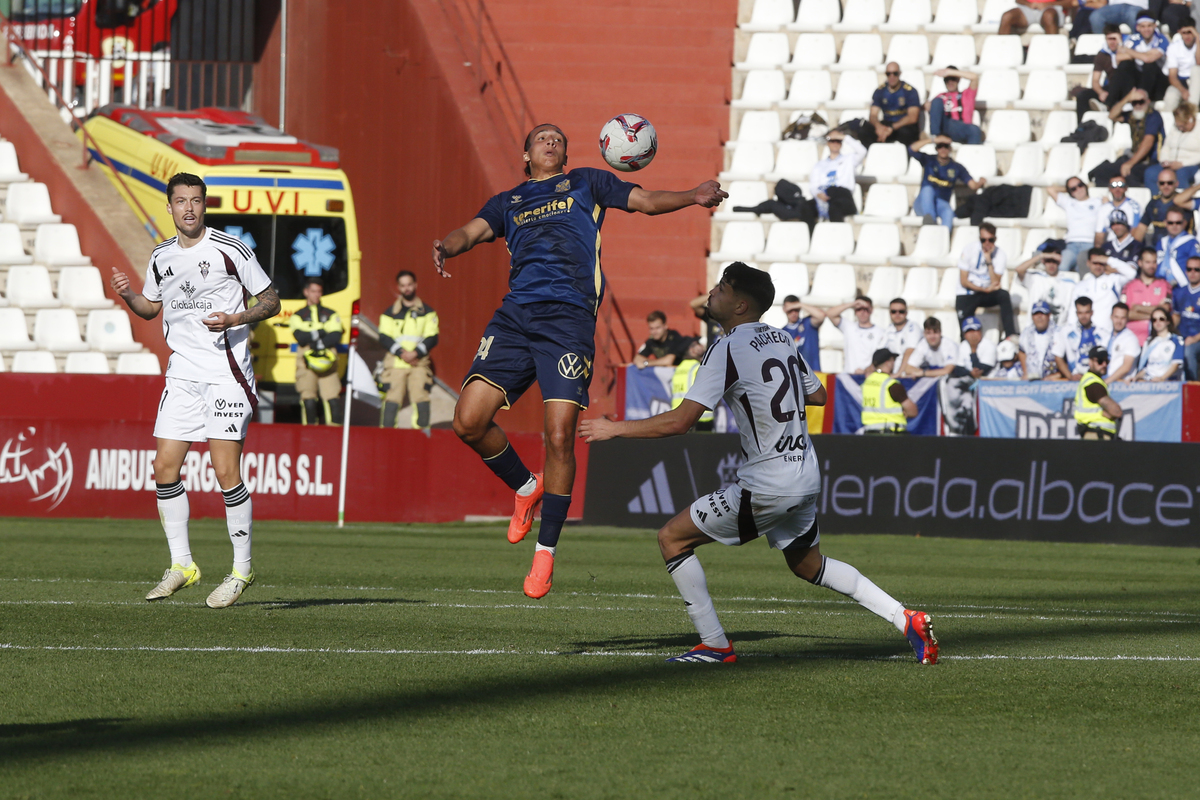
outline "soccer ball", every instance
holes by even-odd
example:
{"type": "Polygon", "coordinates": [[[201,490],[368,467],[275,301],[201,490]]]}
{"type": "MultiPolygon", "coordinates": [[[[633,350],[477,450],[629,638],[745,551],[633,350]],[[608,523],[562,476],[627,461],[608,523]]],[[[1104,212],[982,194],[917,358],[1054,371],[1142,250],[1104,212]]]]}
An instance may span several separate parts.
{"type": "Polygon", "coordinates": [[[650,164],[657,152],[657,136],[653,125],[646,119],[636,114],[622,114],[611,119],[602,127],[599,140],[600,151],[606,162],[617,171],[636,171],[644,168],[650,164]]]}

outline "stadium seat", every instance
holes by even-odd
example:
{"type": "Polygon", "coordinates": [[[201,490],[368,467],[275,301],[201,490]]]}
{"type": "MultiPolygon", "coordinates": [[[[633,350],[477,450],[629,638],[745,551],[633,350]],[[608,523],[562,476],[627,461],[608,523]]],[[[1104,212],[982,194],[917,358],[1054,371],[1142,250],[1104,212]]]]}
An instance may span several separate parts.
{"type": "Polygon", "coordinates": [[[893,0],[887,22],[878,25],[881,31],[896,33],[914,32],[932,21],[932,17],[930,0],[893,0]]]}
{"type": "Polygon", "coordinates": [[[1037,181],[1043,172],[1043,155],[1041,146],[1037,143],[1030,142],[1017,145],[1013,152],[1008,169],[1004,175],[997,178],[997,183],[1018,185],[1037,181]]]}
{"type": "Polygon", "coordinates": [[[89,352],[72,352],[67,354],[64,372],[72,374],[109,374],[110,372],[107,355],[99,352],[87,351],[89,352]]]}
{"type": "Polygon", "coordinates": [[[987,178],[989,182],[996,176],[997,172],[996,152],[990,144],[981,144],[979,145],[962,145],[952,157],[964,166],[974,179],[982,177],[987,178]]]}
{"type": "Polygon", "coordinates": [[[978,226],[965,226],[955,227],[951,240],[949,249],[945,256],[938,258],[932,258],[927,262],[930,266],[941,267],[956,267],[960,256],[968,241],[978,241],[978,226]]]}
{"type": "Polygon", "coordinates": [[[855,217],[854,222],[872,223],[889,222],[894,227],[896,222],[909,213],[908,189],[904,186],[899,184],[875,184],[868,190],[862,214],[855,217]]]}
{"type": "Polygon", "coordinates": [[[1073,53],[1075,57],[1084,56],[1088,57],[1087,63],[1068,63],[1062,69],[1069,74],[1089,76],[1093,70],[1092,58],[1105,46],[1104,34],[1092,33],[1081,34],[1077,37],[1073,53]]]}
{"type": "Polygon", "coordinates": [[[18,352],[13,356],[11,372],[16,373],[57,373],[57,366],[54,354],[43,350],[29,350],[18,352]]]}
{"type": "Polygon", "coordinates": [[[861,265],[886,265],[891,257],[899,255],[901,248],[899,226],[894,221],[885,223],[867,223],[862,225],[854,253],[844,257],[847,263],[861,265]]]}
{"type": "Polygon", "coordinates": [[[10,352],[35,349],[36,345],[29,339],[25,316],[22,310],[18,308],[6,307],[8,308],[0,308],[0,352],[10,352]]]}
{"type": "MultiPolygon", "coordinates": [[[[948,229],[942,225],[922,225],[918,230],[916,242],[912,252],[908,255],[896,256],[891,259],[891,263],[901,266],[917,268],[928,263],[930,259],[945,257],[949,251],[950,238],[948,229]]],[[[936,283],[931,293],[936,290],[936,283]]]]}
{"type": "MultiPolygon", "coordinates": [[[[926,33],[937,33],[960,34],[970,28],[978,19],[978,8],[975,0],[939,0],[936,13],[933,22],[925,26],[926,33]]],[[[948,63],[965,68],[963,63],[952,61],[948,63]]],[[[975,47],[972,40],[972,53],[975,47]]]]}
{"type": "Polygon", "coordinates": [[[1019,145],[1031,141],[1031,125],[1029,112],[1025,110],[999,110],[989,112],[988,142],[997,150],[1013,150],[1019,145]]]}
{"type": "Polygon", "coordinates": [[[873,270],[869,286],[866,295],[870,297],[875,307],[887,314],[887,307],[891,300],[902,295],[904,280],[903,270],[899,267],[887,266],[878,266],[873,270]]]}
{"type": "MultiPolygon", "coordinates": [[[[909,304],[918,299],[929,299],[935,297],[938,289],[940,277],[939,271],[935,268],[923,266],[908,270],[900,296],[904,297],[909,304]]],[[[931,228],[941,228],[945,231],[944,226],[925,226],[931,228]]],[[[910,319],[914,316],[910,314],[910,319]]]]}
{"type": "MultiPolygon", "coordinates": [[[[841,349],[820,349],[820,361],[821,371],[827,373],[838,373],[843,371],[844,359],[844,354],[841,349]]],[[[818,329],[818,339],[820,339],[821,329],[818,329]]]]}
{"type": "Polygon", "coordinates": [[[4,221],[15,223],[24,228],[31,228],[41,224],[61,222],[61,217],[53,212],[47,187],[44,183],[28,182],[10,184],[5,204],[4,221]]]}
{"type": "Polygon", "coordinates": [[[1071,60],[1067,36],[1042,34],[1032,36],[1028,47],[1023,66],[1018,67],[1018,72],[1031,72],[1035,70],[1052,70],[1061,71],[1071,60]]]}
{"type": "MultiPolygon", "coordinates": [[[[972,32],[978,34],[997,34],[1001,16],[1007,11],[1017,6],[1014,0],[986,0],[984,7],[979,16],[979,22],[970,26],[972,32]]],[[[1040,30],[1040,24],[1036,27],[1040,30]]],[[[1015,36],[1011,38],[1020,39],[1015,36]]]]}
{"type": "MultiPolygon", "coordinates": [[[[1010,266],[1014,267],[1018,263],[1015,259],[1021,251],[1023,238],[1021,229],[1014,227],[998,227],[996,246],[1004,252],[1010,266]]],[[[1009,276],[1012,270],[1006,270],[1005,276],[1009,276]]]]}
{"type": "Polygon", "coordinates": [[[1050,228],[1031,228],[1026,235],[1023,249],[1018,259],[1014,262],[1010,258],[1010,264],[1014,267],[1018,264],[1032,257],[1033,253],[1037,247],[1049,239],[1056,238],[1060,238],[1054,229],[1050,228]]]}
{"type": "Polygon", "coordinates": [[[747,206],[753,207],[769,199],[769,195],[766,184],[762,181],[732,181],[726,188],[729,196],[721,204],[712,218],[717,221],[741,220],[752,220],[756,218],[755,213],[746,211],[738,212],[733,211],[734,207],[747,206]]]}
{"type": "Polygon", "coordinates": [[[842,11],[840,0],[801,0],[799,9],[794,23],[788,26],[788,30],[803,32],[823,32],[841,19],[842,11]]]}
{"type": "Polygon", "coordinates": [[[1073,111],[1057,110],[1049,113],[1044,119],[1042,133],[1038,141],[1044,151],[1048,151],[1057,145],[1061,144],[1062,139],[1074,131],[1077,126],[1075,113],[1073,111]]]}
{"type": "Polygon", "coordinates": [[[120,353],[139,352],[143,347],[134,341],[128,315],[122,309],[89,311],[86,321],[86,342],[93,349],[108,353],[120,353]]]}
{"type": "Polygon", "coordinates": [[[45,266],[34,265],[32,266],[14,266],[9,269],[6,286],[6,295],[10,305],[28,309],[47,308],[58,308],[63,304],[53,295],[48,271],[45,266]]]}
{"type": "Polygon", "coordinates": [[[980,72],[993,69],[1015,69],[1023,64],[1024,55],[1021,43],[1021,37],[1014,35],[993,35],[985,38],[979,56],[977,67],[980,72]]]}
{"type": "Polygon", "coordinates": [[[853,31],[868,31],[884,23],[886,18],[885,4],[883,0],[847,0],[842,17],[842,22],[835,23],[831,26],[834,31],[842,32],[853,31]]]}
{"type": "MultiPolygon", "coordinates": [[[[884,63],[897,62],[903,70],[922,68],[930,63],[929,41],[924,34],[897,34],[891,37],[884,63]]],[[[924,83],[922,79],[916,86],[924,89],[924,83]]]]}
{"type": "Polygon", "coordinates": [[[836,63],[837,55],[834,36],[829,33],[803,33],[798,36],[791,61],[782,68],[786,71],[797,70],[824,70],[831,64],[836,63]]]}
{"type": "Polygon", "coordinates": [[[883,51],[881,38],[878,34],[866,33],[851,33],[846,36],[842,43],[840,58],[837,63],[828,66],[829,70],[836,72],[869,68],[873,69],[883,63],[883,51]]]}
{"type": "Polygon", "coordinates": [[[1013,102],[1015,108],[1049,111],[1055,109],[1068,100],[1067,75],[1060,70],[1035,70],[1029,74],[1025,91],[1020,99],[1013,102]]]}
{"type": "MultiPolygon", "coordinates": [[[[816,267],[810,293],[802,298],[805,303],[821,307],[829,307],[852,301],[857,292],[857,287],[854,268],[848,264],[838,263],[821,263],[816,267]]],[[[822,342],[826,341],[822,335],[822,342]]]]}
{"type": "Polygon", "coordinates": [[[737,142],[756,141],[774,142],[779,141],[781,130],[778,112],[773,111],[746,111],[743,115],[738,130],[737,142]]]}
{"type": "Polygon", "coordinates": [[[731,102],[732,108],[749,109],[766,109],[783,100],[785,96],[785,85],[783,73],[775,69],[751,70],[746,76],[741,97],[731,102]]]}
{"type": "Polygon", "coordinates": [[[20,171],[19,164],[15,147],[10,141],[0,141],[0,184],[6,184],[18,182],[24,182],[28,180],[28,175],[20,171]]]}
{"type": "Polygon", "coordinates": [[[116,374],[158,375],[162,374],[158,357],[151,353],[123,353],[117,358],[116,374]]]}
{"type": "Polygon", "coordinates": [[[723,232],[719,251],[710,254],[710,258],[722,261],[747,261],[763,251],[765,242],[762,223],[755,221],[734,221],[726,224],[723,232]]]}
{"type": "MultiPolygon", "coordinates": [[[[986,104],[989,109],[1002,109],[1007,105],[1020,99],[1021,93],[1019,76],[1015,69],[985,69],[980,76],[977,95],[977,102],[986,104]]],[[[993,125],[989,123],[989,130],[993,125]]]]}
{"type": "Polygon", "coordinates": [[[773,145],[768,142],[743,142],[736,144],[733,149],[729,169],[720,173],[718,178],[723,182],[738,180],[761,180],[764,175],[772,171],[775,161],[775,151],[773,145]]]}
{"type": "Polygon", "coordinates": [[[844,347],[844,337],[839,328],[832,323],[831,319],[827,317],[818,328],[818,340],[823,351],[827,349],[842,354],[844,347]]]}
{"type": "Polygon", "coordinates": [[[906,298],[910,306],[931,310],[954,308],[955,301],[960,283],[960,271],[955,266],[941,271],[938,289],[935,295],[924,297],[906,298]]]}
{"type": "Polygon", "coordinates": [[[65,306],[76,309],[112,308],[114,301],[105,297],[102,278],[98,268],[91,266],[80,266],[78,267],[65,267],[59,272],[58,291],[58,298],[65,306]]]}
{"type": "Polygon", "coordinates": [[[843,110],[838,117],[838,124],[843,125],[855,119],[869,120],[870,111],[869,107],[858,108],[843,110]]]}
{"type": "Polygon", "coordinates": [[[802,298],[809,294],[810,286],[807,266],[802,263],[777,262],[770,265],[768,270],[776,291],[776,302],[782,302],[782,298],[788,295],[794,295],[802,298]]]}
{"type": "Polygon", "coordinates": [[[779,30],[792,23],[795,18],[792,0],[754,0],[753,10],[749,21],[738,26],[743,30],[749,32],[779,30]]]}
{"type": "Polygon", "coordinates": [[[1080,163],[1081,155],[1077,145],[1070,143],[1054,145],[1047,155],[1046,164],[1040,180],[1036,181],[1036,185],[1043,186],[1056,185],[1065,185],[1067,179],[1080,174],[1080,163]]]}
{"type": "Polygon", "coordinates": [[[34,342],[39,348],[55,352],[83,351],[89,349],[80,336],[78,322],[75,312],[70,309],[43,309],[36,312],[34,326],[34,342]]]}
{"type": "Polygon", "coordinates": [[[874,143],[869,146],[862,168],[861,176],[873,178],[877,181],[886,183],[894,181],[907,172],[909,159],[906,146],[899,143],[874,143]]]}
{"type": "Polygon", "coordinates": [[[24,250],[19,226],[14,223],[5,222],[0,224],[0,265],[25,265],[32,264],[33,260],[32,256],[26,254],[24,250]]]}
{"type": "Polygon", "coordinates": [[[33,256],[35,263],[49,267],[91,265],[91,259],[82,254],[77,231],[74,224],[40,224],[36,230],[33,256]]]}
{"type": "Polygon", "coordinates": [[[775,161],[774,170],[765,176],[769,180],[777,180],[782,177],[800,184],[808,181],[812,168],[819,159],[817,145],[813,140],[788,140],[780,143],[775,161]]]}
{"type": "Polygon", "coordinates": [[[1153,193],[1149,187],[1129,187],[1126,195],[1139,204],[1139,207],[1145,211],[1152,197],[1153,193]]]}
{"type": "Polygon", "coordinates": [[[1045,223],[1044,219],[1047,207],[1052,206],[1058,213],[1062,221],[1062,227],[1066,227],[1065,215],[1058,206],[1047,202],[1047,196],[1043,190],[1035,188],[1031,194],[1028,216],[1024,219],[1016,220],[1017,225],[1027,228],[1034,228],[1046,226],[1053,226],[1057,223],[1045,223]]]}
{"type": "Polygon", "coordinates": [[[793,73],[787,99],[779,104],[781,108],[788,108],[814,110],[825,106],[833,96],[831,73],[824,70],[802,70],[793,73]]]}
{"type": "Polygon", "coordinates": [[[1109,117],[1107,113],[1102,111],[1087,111],[1082,117],[1081,122],[1094,121],[1108,132],[1110,137],[1112,136],[1114,123],[1109,117]]]}
{"type": "Polygon", "coordinates": [[[944,338],[955,344],[961,342],[961,327],[955,311],[938,311],[931,315],[940,321],[942,325],[942,332],[944,338]]]}
{"type": "MultiPolygon", "coordinates": [[[[870,107],[873,94],[879,83],[878,75],[872,68],[864,70],[853,70],[842,73],[839,78],[834,99],[825,104],[826,108],[837,109],[858,109],[870,107]]],[[[844,114],[841,122],[845,122],[844,114]]]]}
{"type": "Polygon", "coordinates": [[[915,89],[922,104],[925,102],[927,96],[926,85],[926,79],[922,68],[918,67],[907,68],[902,70],[901,80],[908,83],[915,89]]]}
{"type": "Polygon", "coordinates": [[[762,256],[762,261],[772,261],[789,262],[798,260],[808,252],[810,238],[808,225],[804,222],[792,221],[773,222],[768,232],[762,256]]]}
{"type": "MultiPolygon", "coordinates": [[[[954,66],[960,69],[973,70],[976,60],[976,53],[974,37],[969,35],[961,34],[943,35],[938,38],[932,58],[932,63],[925,70],[931,72],[950,66],[954,66]]],[[[946,0],[939,3],[939,12],[946,4],[946,0]]]]}
{"type": "MultiPolygon", "coordinates": [[[[807,259],[808,263],[838,261],[853,252],[855,244],[853,229],[851,223],[841,222],[818,222],[813,230],[807,259]]],[[[814,276],[814,288],[816,277],[814,276]]]]}
{"type": "Polygon", "coordinates": [[[1116,151],[1111,141],[1090,143],[1083,155],[1080,167],[1080,174],[1086,175],[1097,166],[1105,161],[1112,160],[1116,157],[1116,151]]]}
{"type": "Polygon", "coordinates": [[[745,60],[736,64],[736,68],[743,71],[759,69],[768,69],[780,67],[788,62],[790,55],[787,33],[782,32],[752,33],[747,49],[745,60]]]}
{"type": "Polygon", "coordinates": [[[1112,144],[1117,153],[1121,153],[1133,149],[1132,134],[1129,124],[1117,122],[1113,124],[1112,132],[1109,140],[1112,144]]]}

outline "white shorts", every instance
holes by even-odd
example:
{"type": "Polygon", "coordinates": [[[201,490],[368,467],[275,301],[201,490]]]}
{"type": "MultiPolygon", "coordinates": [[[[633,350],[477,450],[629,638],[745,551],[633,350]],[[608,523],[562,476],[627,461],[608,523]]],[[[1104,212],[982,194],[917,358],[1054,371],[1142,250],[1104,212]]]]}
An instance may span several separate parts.
{"type": "Polygon", "coordinates": [[[703,533],[721,544],[737,546],[765,535],[771,547],[782,550],[797,542],[805,543],[810,547],[819,543],[819,527],[816,521],[817,494],[787,497],[758,495],[735,484],[725,489],[700,498],[693,503],[690,509],[691,519],[703,533]]]}
{"type": "Polygon", "coordinates": [[[209,439],[242,440],[246,437],[250,421],[257,403],[253,388],[248,389],[240,384],[211,384],[188,381],[168,377],[159,407],[154,433],[155,438],[192,442],[203,442],[209,439]]]}

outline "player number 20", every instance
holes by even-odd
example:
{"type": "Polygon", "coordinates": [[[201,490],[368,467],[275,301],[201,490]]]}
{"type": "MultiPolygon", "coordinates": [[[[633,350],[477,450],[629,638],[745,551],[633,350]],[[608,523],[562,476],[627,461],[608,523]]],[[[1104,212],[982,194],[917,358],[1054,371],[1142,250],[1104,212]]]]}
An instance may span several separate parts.
{"type": "Polygon", "coordinates": [[[772,398],[771,411],[774,418],[781,423],[791,422],[796,416],[796,410],[783,411],[782,404],[790,388],[794,398],[796,409],[800,409],[800,419],[806,419],[800,398],[801,376],[805,371],[796,356],[790,356],[786,363],[774,358],[766,360],[762,367],[762,378],[766,384],[774,383],[774,372],[778,371],[782,379],[780,386],[772,398]]]}

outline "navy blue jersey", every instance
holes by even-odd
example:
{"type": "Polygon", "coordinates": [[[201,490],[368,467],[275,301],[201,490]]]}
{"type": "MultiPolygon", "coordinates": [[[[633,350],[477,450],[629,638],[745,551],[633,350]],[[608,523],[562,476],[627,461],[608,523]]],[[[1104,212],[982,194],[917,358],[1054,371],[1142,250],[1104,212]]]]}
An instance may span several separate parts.
{"type": "Polygon", "coordinates": [[[1133,151],[1137,150],[1145,136],[1152,136],[1151,147],[1144,161],[1147,165],[1158,164],[1158,153],[1163,145],[1165,138],[1165,128],[1163,119],[1159,112],[1151,110],[1146,115],[1143,121],[1136,120],[1130,111],[1122,114],[1119,120],[1130,125],[1133,139],[1133,151]]]}
{"type": "Polygon", "coordinates": [[[550,301],[572,303],[596,313],[602,300],[605,283],[600,264],[600,233],[606,207],[628,211],[628,198],[635,184],[622,181],[609,172],[590,168],[579,168],[541,180],[529,180],[510,191],[491,198],[476,216],[489,224],[495,236],[505,238],[511,257],[508,298],[519,304],[550,301]]]}
{"type": "Polygon", "coordinates": [[[933,186],[937,197],[947,201],[951,198],[952,190],[956,182],[969,183],[973,179],[965,167],[956,161],[950,160],[944,165],[940,163],[935,155],[929,155],[909,148],[909,155],[918,161],[923,167],[922,186],[929,185],[933,186]]]}
{"type": "Polygon", "coordinates": [[[895,91],[891,90],[885,82],[873,93],[872,105],[881,109],[880,117],[882,122],[890,126],[895,126],[907,113],[910,107],[920,107],[921,103],[917,91],[908,83],[901,81],[895,91]]]}
{"type": "MultiPolygon", "coordinates": [[[[1148,246],[1155,247],[1161,239],[1167,236],[1165,221],[1168,210],[1181,208],[1174,203],[1174,198],[1165,198],[1161,193],[1152,197],[1140,221],[1149,227],[1144,241],[1148,246]]],[[[1185,224],[1184,229],[1187,233],[1195,233],[1194,216],[1184,211],[1184,218],[1185,224]]],[[[1193,209],[1200,208],[1200,201],[1192,200],[1193,209]]]]}
{"type": "Polygon", "coordinates": [[[805,359],[814,371],[821,371],[818,330],[813,324],[811,317],[802,318],[794,325],[783,325],[782,330],[792,336],[798,351],[805,359]]]}

